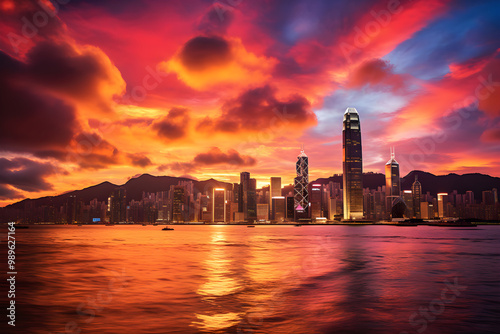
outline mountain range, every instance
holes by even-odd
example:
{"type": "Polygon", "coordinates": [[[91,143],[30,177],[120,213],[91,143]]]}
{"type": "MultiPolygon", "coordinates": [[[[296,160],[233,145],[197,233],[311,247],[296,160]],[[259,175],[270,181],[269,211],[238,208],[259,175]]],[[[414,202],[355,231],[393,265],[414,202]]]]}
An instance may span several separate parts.
{"type": "MultiPolygon", "coordinates": [[[[132,178],[122,185],[117,185],[109,182],[105,182],[79,190],[71,191],[55,196],[49,196],[36,199],[26,199],[4,207],[11,209],[23,209],[27,204],[34,207],[45,205],[60,206],[67,202],[69,196],[74,195],[80,200],[87,203],[94,199],[104,202],[116,187],[126,188],[127,200],[140,200],[144,192],[153,193],[163,191],[168,191],[171,185],[177,185],[179,181],[192,181],[194,189],[201,192],[217,187],[225,187],[232,186],[232,184],[211,179],[203,181],[193,180],[188,178],[167,176],[153,176],[146,173],[138,177],[132,178]]],[[[461,194],[469,190],[473,191],[476,199],[481,199],[482,191],[500,187],[500,178],[478,173],[459,175],[454,173],[446,175],[436,175],[421,171],[413,171],[401,178],[401,186],[403,190],[409,190],[417,175],[422,187],[422,193],[430,192],[433,196],[440,192],[452,193],[455,189],[461,194]]],[[[365,173],[363,177],[363,186],[374,190],[385,185],[385,175],[378,173],[365,173]]],[[[328,178],[320,178],[311,182],[316,183],[327,184],[331,181],[342,184],[342,175],[335,175],[328,178]]],[[[287,194],[292,189],[292,185],[283,186],[283,194],[287,194]]]]}

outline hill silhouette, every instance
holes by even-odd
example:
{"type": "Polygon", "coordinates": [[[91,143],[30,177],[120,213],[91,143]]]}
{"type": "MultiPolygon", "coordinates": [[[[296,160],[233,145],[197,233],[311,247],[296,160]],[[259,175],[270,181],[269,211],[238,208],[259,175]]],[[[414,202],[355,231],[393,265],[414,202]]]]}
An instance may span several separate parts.
{"type": "MultiPolygon", "coordinates": [[[[148,174],[144,174],[138,177],[132,178],[122,185],[117,185],[109,182],[105,182],[79,190],[71,191],[55,196],[49,196],[36,199],[25,199],[19,202],[6,206],[5,208],[16,209],[22,209],[26,206],[37,207],[45,205],[59,206],[65,204],[69,196],[74,195],[80,200],[87,203],[94,199],[105,202],[116,187],[125,187],[127,194],[127,200],[140,200],[145,192],[152,193],[169,190],[171,185],[177,185],[179,181],[192,181],[194,189],[201,192],[217,187],[224,187],[232,190],[232,184],[211,179],[200,181],[182,177],[162,176],[155,176],[148,174]]],[[[417,175],[424,193],[428,191],[434,196],[440,192],[452,193],[455,189],[460,193],[464,193],[469,190],[473,191],[476,199],[481,199],[482,191],[494,188],[500,189],[500,178],[478,173],[459,175],[454,173],[446,175],[435,175],[427,172],[415,170],[401,178],[401,186],[403,190],[409,190],[417,175]]],[[[385,185],[385,176],[380,173],[365,173],[363,177],[363,186],[374,190],[385,185]]],[[[310,182],[326,184],[332,181],[342,184],[342,175],[335,175],[328,178],[320,178],[310,182]]],[[[283,195],[293,190],[293,186],[283,186],[283,195]]]]}

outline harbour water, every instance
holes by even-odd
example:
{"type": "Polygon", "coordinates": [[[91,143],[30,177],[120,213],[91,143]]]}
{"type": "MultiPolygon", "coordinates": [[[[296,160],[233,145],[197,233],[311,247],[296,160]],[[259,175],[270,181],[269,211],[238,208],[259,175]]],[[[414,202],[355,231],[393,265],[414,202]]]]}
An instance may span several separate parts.
{"type": "MultiPolygon", "coordinates": [[[[7,326],[5,314],[0,328],[2,333],[97,333],[101,334],[130,333],[427,333],[498,333],[500,321],[500,226],[480,226],[473,228],[373,226],[257,226],[251,229],[244,226],[174,226],[175,231],[162,231],[160,226],[36,226],[16,231],[16,327],[7,326]]],[[[8,289],[6,281],[1,281],[2,296],[8,289]]],[[[2,246],[6,240],[6,229],[2,229],[2,246]]],[[[6,247],[2,247],[2,254],[7,258],[6,247]]],[[[2,306],[8,307],[3,297],[2,306]]]]}

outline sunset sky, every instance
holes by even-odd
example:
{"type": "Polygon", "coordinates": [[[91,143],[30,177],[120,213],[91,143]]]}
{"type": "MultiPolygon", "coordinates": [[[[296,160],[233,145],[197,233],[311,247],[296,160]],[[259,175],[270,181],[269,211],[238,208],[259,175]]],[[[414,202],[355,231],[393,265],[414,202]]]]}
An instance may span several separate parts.
{"type": "Polygon", "coordinates": [[[496,1],[371,0],[347,1],[266,0],[92,1],[66,0],[24,1],[0,0],[0,207],[27,198],[54,195],[108,181],[122,185],[132,176],[143,174],[180,176],[238,182],[240,171],[249,171],[261,187],[269,183],[269,176],[283,176],[283,184],[293,183],[296,158],[303,143],[310,162],[310,179],[341,173],[342,149],[341,145],[342,117],[346,107],[356,107],[361,117],[364,171],[382,172],[393,145],[403,175],[416,168],[437,174],[481,172],[500,177],[500,3],[496,1]]]}

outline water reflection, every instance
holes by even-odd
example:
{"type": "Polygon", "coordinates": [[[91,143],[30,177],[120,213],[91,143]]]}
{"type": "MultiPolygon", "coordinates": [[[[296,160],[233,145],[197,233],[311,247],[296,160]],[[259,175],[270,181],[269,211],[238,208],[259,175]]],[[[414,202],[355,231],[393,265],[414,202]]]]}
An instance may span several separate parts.
{"type": "MultiPolygon", "coordinates": [[[[33,334],[62,333],[68,323],[76,322],[82,333],[114,334],[119,333],[177,334],[201,333],[399,333],[403,331],[414,333],[418,328],[409,323],[410,316],[440,297],[446,279],[457,278],[467,289],[433,321],[427,323],[426,334],[495,332],[500,318],[500,252],[500,229],[494,225],[466,231],[434,227],[409,228],[372,226],[304,226],[300,228],[281,226],[257,227],[253,229],[236,226],[178,226],[173,234],[166,234],[154,227],[127,226],[103,227],[68,227],[34,227],[17,233],[19,276],[16,294],[19,315],[16,332],[33,334]],[[111,293],[112,299],[96,311],[92,321],[76,312],[79,305],[99,296],[102,291],[111,293]],[[128,277],[129,284],[123,289],[109,289],[109,283],[116,272],[128,277]]],[[[0,281],[0,290],[6,291],[6,281],[0,281]]]]}
{"type": "MultiPolygon", "coordinates": [[[[235,294],[243,288],[241,279],[233,273],[235,266],[235,260],[231,253],[231,246],[226,239],[225,230],[225,226],[215,226],[212,232],[207,259],[203,262],[203,268],[206,272],[204,276],[205,282],[198,288],[197,293],[202,296],[203,301],[210,304],[212,310],[224,309],[222,297],[235,294]]],[[[241,313],[233,312],[214,313],[213,311],[208,314],[203,314],[195,313],[197,320],[193,324],[202,331],[215,331],[224,329],[233,326],[239,322],[241,318],[241,313]]]]}

